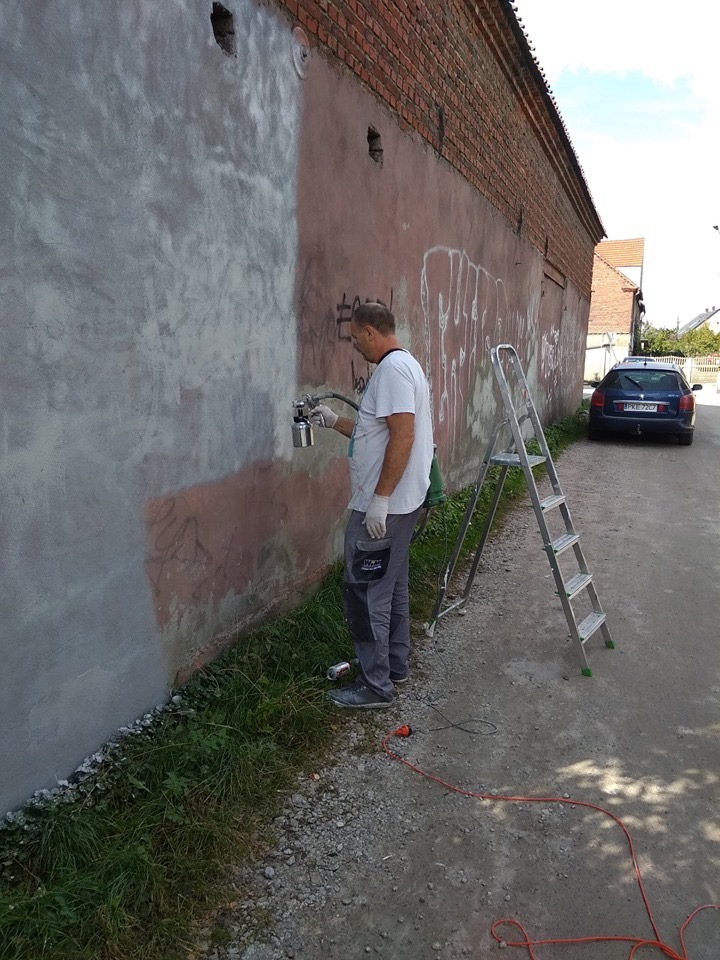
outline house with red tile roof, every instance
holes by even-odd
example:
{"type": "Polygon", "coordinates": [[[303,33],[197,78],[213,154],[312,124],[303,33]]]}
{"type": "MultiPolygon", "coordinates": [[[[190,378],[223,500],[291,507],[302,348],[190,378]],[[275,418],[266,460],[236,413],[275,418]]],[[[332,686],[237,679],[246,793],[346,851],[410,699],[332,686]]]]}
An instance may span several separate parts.
{"type": "Polygon", "coordinates": [[[595,247],[584,378],[588,381],[600,380],[613,364],[634,353],[638,347],[642,321],[645,309],[642,297],[642,280],[644,256],[644,238],[602,241],[595,247]]]}
{"type": "Polygon", "coordinates": [[[624,240],[602,240],[596,247],[595,252],[611,265],[623,273],[641,288],[644,259],[644,237],[624,240]]]}

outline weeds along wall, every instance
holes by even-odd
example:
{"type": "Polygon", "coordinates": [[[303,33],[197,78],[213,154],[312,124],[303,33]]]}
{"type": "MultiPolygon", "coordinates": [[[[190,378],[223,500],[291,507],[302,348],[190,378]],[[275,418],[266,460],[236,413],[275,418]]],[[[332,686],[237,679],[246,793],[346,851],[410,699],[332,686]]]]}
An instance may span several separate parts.
{"type": "Polygon", "coordinates": [[[361,391],[371,372],[352,351],[347,330],[355,304],[376,297],[393,306],[402,339],[429,372],[440,463],[450,487],[468,481],[498,411],[487,348],[502,340],[518,346],[546,421],[573,409],[580,395],[593,249],[602,231],[579,170],[506,3],[423,5],[360,2],[263,5],[244,0],[81,6],[72,0],[10,1],[0,6],[0,123],[0,242],[3,318],[0,343],[4,451],[0,468],[3,585],[0,692],[0,807],[7,808],[66,776],[120,726],[166,698],[171,687],[222,647],[237,624],[248,626],[317,581],[339,554],[348,487],[344,445],[338,435],[318,435],[314,448],[293,450],[290,431],[291,401],[327,386],[345,394],[361,391]]]}

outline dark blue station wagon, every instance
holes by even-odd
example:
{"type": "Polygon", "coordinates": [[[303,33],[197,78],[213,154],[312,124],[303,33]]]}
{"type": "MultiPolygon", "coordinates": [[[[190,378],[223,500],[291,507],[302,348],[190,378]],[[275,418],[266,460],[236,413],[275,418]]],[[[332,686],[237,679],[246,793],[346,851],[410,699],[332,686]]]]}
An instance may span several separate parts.
{"type": "Polygon", "coordinates": [[[595,441],[605,434],[620,433],[636,435],[649,434],[666,434],[676,436],[679,444],[688,445],[693,443],[696,406],[696,399],[693,392],[702,388],[702,384],[694,384],[691,388],[679,368],[675,364],[657,361],[636,361],[616,364],[606,375],[592,394],[589,411],[588,438],[595,441]]]}

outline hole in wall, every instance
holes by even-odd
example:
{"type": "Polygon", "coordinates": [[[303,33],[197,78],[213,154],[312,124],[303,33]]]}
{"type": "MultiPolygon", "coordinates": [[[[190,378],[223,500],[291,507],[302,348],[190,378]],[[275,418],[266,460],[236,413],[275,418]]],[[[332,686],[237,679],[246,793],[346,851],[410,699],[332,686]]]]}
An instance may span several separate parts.
{"type": "Polygon", "coordinates": [[[382,165],[383,159],[383,151],[380,134],[378,132],[374,127],[370,126],[368,129],[367,138],[369,149],[369,154],[373,161],[382,165]]]}
{"type": "Polygon", "coordinates": [[[213,2],[210,18],[215,39],[218,45],[227,56],[236,56],[234,22],[232,13],[228,10],[219,2],[213,2]]]}

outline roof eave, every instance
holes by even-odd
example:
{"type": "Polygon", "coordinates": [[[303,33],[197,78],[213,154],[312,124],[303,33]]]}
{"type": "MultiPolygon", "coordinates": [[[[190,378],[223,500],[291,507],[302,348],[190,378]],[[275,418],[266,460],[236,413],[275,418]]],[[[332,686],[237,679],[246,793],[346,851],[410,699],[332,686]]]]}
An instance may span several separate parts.
{"type": "Polygon", "coordinates": [[[562,145],[567,159],[577,182],[589,217],[596,234],[596,242],[607,236],[585,177],[554,98],[545,79],[544,75],[532,51],[527,37],[517,17],[512,0],[499,0],[509,26],[519,46],[538,93],[545,108],[545,113],[562,145]]]}

